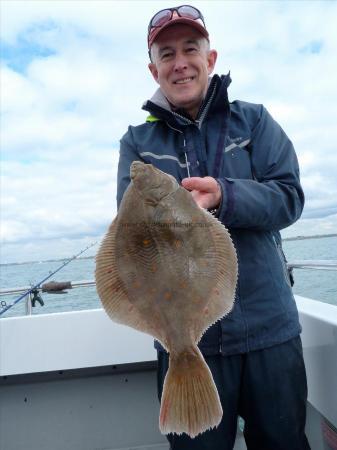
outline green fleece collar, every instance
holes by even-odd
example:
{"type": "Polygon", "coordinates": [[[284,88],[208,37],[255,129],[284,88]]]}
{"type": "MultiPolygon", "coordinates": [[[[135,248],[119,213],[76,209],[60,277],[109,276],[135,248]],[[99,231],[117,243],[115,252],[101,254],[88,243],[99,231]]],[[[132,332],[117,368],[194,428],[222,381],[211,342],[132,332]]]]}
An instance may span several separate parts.
{"type": "Polygon", "coordinates": [[[158,118],[151,114],[148,117],[147,115],[146,122],[150,122],[150,123],[162,120],[158,118]]]}

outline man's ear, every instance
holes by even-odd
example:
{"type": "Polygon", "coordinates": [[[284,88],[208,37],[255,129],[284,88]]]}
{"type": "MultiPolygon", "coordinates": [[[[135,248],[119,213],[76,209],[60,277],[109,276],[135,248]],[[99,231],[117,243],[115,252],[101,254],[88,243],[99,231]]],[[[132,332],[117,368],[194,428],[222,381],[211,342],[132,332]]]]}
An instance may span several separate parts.
{"type": "Polygon", "coordinates": [[[207,57],[208,65],[208,73],[209,75],[213,72],[217,58],[217,51],[215,50],[210,50],[208,53],[207,57]]]}
{"type": "Polygon", "coordinates": [[[159,84],[158,77],[158,71],[155,63],[150,63],[149,62],[148,67],[155,81],[159,84]]]}

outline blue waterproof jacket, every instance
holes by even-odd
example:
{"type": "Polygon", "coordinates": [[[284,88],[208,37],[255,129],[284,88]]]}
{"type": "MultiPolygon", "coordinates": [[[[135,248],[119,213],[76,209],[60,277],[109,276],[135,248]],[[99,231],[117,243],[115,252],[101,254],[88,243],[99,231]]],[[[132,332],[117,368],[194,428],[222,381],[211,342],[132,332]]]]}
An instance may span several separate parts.
{"type": "MultiPolygon", "coordinates": [[[[304,203],[304,195],[300,184],[298,161],[291,141],[262,105],[238,101],[229,103],[227,93],[230,77],[214,75],[211,79],[205,100],[195,121],[175,111],[171,111],[169,104],[159,89],[153,98],[143,105],[143,109],[151,113],[146,123],[135,127],[131,126],[121,140],[117,198],[118,206],[130,181],[129,170],[132,161],[139,160],[152,164],[175,177],[179,182],[189,176],[211,176],[217,179],[222,189],[222,201],[216,216],[229,230],[238,254],[239,274],[235,303],[231,313],[208,329],[198,345],[204,354],[236,354],[269,347],[286,341],[298,335],[301,331],[297,311],[281,246],[279,230],[293,224],[300,216],[304,203]]],[[[155,343],[156,348],[162,349],[161,344],[155,343]]]]}

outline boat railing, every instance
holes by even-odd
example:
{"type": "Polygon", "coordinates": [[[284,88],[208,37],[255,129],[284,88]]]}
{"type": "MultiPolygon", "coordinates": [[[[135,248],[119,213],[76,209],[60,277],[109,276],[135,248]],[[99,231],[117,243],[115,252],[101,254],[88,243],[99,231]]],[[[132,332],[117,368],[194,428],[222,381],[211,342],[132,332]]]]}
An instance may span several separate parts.
{"type": "MultiPolygon", "coordinates": [[[[5,296],[17,294],[23,294],[27,292],[26,296],[22,297],[25,301],[25,315],[32,315],[32,304],[35,294],[31,291],[30,286],[22,286],[24,287],[9,288],[0,290],[0,296],[5,296]]],[[[71,288],[80,288],[94,286],[96,284],[94,280],[83,280],[71,282],[71,288]]],[[[1,310],[8,309],[13,305],[8,305],[4,302],[0,300],[0,320],[1,318],[1,310]]],[[[40,288],[39,291],[43,291],[40,288]]],[[[48,292],[51,293],[53,292],[48,292]]]]}
{"type": "Polygon", "coordinates": [[[311,261],[305,260],[295,260],[287,263],[288,268],[291,269],[308,269],[323,270],[327,270],[336,271],[337,269],[337,260],[309,260],[311,261]]]}
{"type": "MultiPolygon", "coordinates": [[[[299,269],[307,269],[320,270],[337,271],[337,260],[295,260],[287,263],[288,270],[299,269]]],[[[30,291],[30,287],[24,286],[26,287],[21,287],[2,289],[0,291],[0,296],[6,296],[16,294],[22,294],[29,291],[26,296],[21,299],[25,299],[25,315],[32,315],[32,302],[34,298],[34,293],[30,291]]],[[[96,284],[94,280],[81,280],[77,281],[71,282],[71,288],[81,288],[93,286],[96,284]]],[[[8,306],[11,306],[0,300],[0,319],[1,317],[1,309],[4,310],[4,308],[8,309],[8,306]]]]}

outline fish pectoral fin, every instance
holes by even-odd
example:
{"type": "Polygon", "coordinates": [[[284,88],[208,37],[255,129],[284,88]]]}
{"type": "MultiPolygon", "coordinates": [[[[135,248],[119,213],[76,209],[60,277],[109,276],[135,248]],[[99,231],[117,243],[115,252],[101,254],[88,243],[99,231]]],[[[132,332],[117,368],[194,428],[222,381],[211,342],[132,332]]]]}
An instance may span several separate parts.
{"type": "Polygon", "coordinates": [[[211,428],[218,426],[222,418],[222,409],[219,397],[211,372],[204,359],[201,353],[197,347],[192,347],[177,355],[170,355],[169,368],[165,378],[161,402],[160,419],[160,429],[163,434],[174,433],[180,434],[185,433],[193,437],[211,428]]]}

